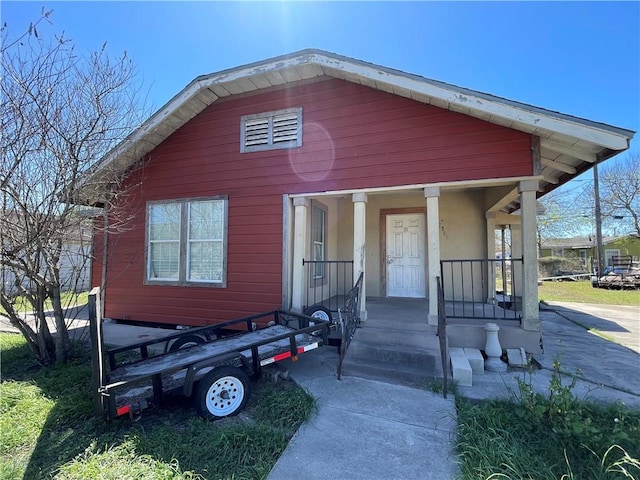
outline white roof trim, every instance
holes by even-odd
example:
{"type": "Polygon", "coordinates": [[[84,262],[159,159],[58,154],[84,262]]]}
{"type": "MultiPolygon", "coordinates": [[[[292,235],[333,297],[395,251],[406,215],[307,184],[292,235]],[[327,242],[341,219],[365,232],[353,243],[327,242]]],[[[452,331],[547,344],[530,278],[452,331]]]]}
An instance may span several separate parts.
{"type": "MultiPolygon", "coordinates": [[[[555,112],[475,91],[319,50],[309,49],[196,78],[97,163],[86,178],[92,177],[111,164],[124,170],[154,148],[172,133],[219,98],[237,92],[252,91],[244,88],[255,86],[256,91],[265,85],[264,78],[278,78],[278,84],[321,75],[333,76],[381,90],[470,115],[484,120],[539,136],[542,140],[542,146],[585,162],[597,162],[599,153],[606,157],[627,149],[635,132],[612,126],[555,112]]],[[[579,174],[585,168],[576,168],[579,174]]]]}
{"type": "Polygon", "coordinates": [[[362,77],[389,84],[393,86],[442,100],[450,104],[509,120],[515,122],[564,134],[579,139],[598,144],[613,150],[622,150],[628,148],[628,138],[620,134],[606,131],[580,122],[557,118],[550,113],[544,114],[537,109],[533,112],[530,106],[513,102],[506,103],[489,99],[477,92],[459,89],[453,86],[443,87],[421,77],[415,78],[406,74],[394,73],[384,69],[371,67],[322,55],[317,54],[313,56],[317,63],[362,77]]]}

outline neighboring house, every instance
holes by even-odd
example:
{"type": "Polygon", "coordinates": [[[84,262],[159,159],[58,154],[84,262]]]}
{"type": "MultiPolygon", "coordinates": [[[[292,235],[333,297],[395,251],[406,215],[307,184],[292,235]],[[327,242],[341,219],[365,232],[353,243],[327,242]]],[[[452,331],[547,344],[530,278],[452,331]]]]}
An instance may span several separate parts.
{"type": "MultiPolygon", "coordinates": [[[[76,225],[66,233],[62,246],[59,265],[60,271],[59,275],[62,291],[69,291],[82,292],[90,289],[92,265],[92,221],[88,220],[82,224],[76,225]]],[[[3,290],[12,295],[18,293],[15,273],[7,266],[0,264],[0,280],[3,290]]],[[[24,287],[29,288],[29,280],[25,278],[18,279],[24,287]]]]}
{"type": "MultiPolygon", "coordinates": [[[[541,332],[537,291],[536,198],[628,147],[633,132],[466,89],[323,51],[306,50],[196,78],[108,155],[90,173],[85,182],[84,203],[100,206],[102,199],[92,193],[92,185],[115,171],[129,174],[126,183],[135,189],[126,205],[132,218],[129,228],[107,239],[107,252],[102,252],[103,239],[96,239],[96,259],[106,258],[105,316],[117,319],[197,325],[208,324],[274,308],[303,309],[308,291],[323,287],[329,272],[303,265],[303,260],[354,260],[354,276],[365,273],[361,317],[366,321],[369,297],[428,298],[427,322],[437,324],[437,279],[441,274],[441,259],[495,259],[495,230],[509,224],[512,230],[512,258],[525,258],[515,269],[517,295],[522,297],[521,319],[502,328],[503,346],[525,346],[532,351],[539,349],[541,332]]],[[[471,273],[476,285],[456,273],[451,281],[467,298],[482,302],[495,298],[495,283],[486,281],[489,262],[471,273]]],[[[485,336],[482,320],[464,330],[475,343],[485,336]]],[[[100,286],[103,271],[96,261],[92,283],[100,286]]],[[[453,294],[447,283],[445,293],[450,301],[453,294]]]]}
{"type": "MultiPolygon", "coordinates": [[[[582,266],[589,270],[596,265],[597,254],[596,235],[584,237],[558,238],[544,240],[541,244],[540,253],[540,257],[557,257],[570,258],[579,260],[582,266]]],[[[629,257],[640,258],[640,239],[639,235],[629,234],[628,235],[603,237],[604,266],[611,266],[613,257],[629,257]]]]}

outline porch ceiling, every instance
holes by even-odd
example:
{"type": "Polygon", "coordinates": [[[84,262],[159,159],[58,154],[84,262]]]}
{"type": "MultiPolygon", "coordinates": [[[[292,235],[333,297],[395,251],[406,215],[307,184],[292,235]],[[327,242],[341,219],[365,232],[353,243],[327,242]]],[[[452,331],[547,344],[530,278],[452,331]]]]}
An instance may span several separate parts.
{"type": "MultiPolygon", "coordinates": [[[[105,171],[123,172],[143,157],[188,121],[219,99],[285,85],[294,82],[316,79],[327,76],[337,78],[467,115],[535,135],[541,138],[541,191],[546,192],[588,169],[595,163],[627,149],[635,132],[551,111],[396,70],[318,50],[310,49],[199,77],[194,80],[103,158],[86,177],[85,185],[98,183],[105,171]]],[[[97,201],[93,192],[85,192],[84,201],[90,203],[97,201]]]]}

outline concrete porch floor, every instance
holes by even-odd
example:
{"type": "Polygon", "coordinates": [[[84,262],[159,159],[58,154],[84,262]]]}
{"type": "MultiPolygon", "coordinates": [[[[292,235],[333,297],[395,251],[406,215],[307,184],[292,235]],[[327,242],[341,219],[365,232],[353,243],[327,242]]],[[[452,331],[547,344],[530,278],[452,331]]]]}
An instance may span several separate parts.
{"type": "MultiPolygon", "coordinates": [[[[437,327],[428,325],[428,300],[423,298],[366,297],[367,320],[362,323],[362,327],[386,329],[390,331],[427,331],[436,334],[437,327]]],[[[447,325],[472,325],[483,326],[490,321],[502,325],[520,326],[520,312],[507,309],[505,310],[496,305],[484,304],[478,302],[472,303],[451,302],[447,301],[445,305],[445,313],[447,317],[447,325]]]]}

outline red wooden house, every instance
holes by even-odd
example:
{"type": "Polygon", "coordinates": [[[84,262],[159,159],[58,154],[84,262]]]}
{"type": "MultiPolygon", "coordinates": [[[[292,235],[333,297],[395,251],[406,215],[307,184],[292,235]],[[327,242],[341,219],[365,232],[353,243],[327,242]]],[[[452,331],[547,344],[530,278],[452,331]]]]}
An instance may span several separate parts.
{"type": "MultiPolygon", "coordinates": [[[[605,159],[627,149],[634,132],[523,104],[322,51],[307,50],[196,78],[99,163],[84,183],[87,193],[106,171],[121,171],[133,192],[124,205],[132,219],[124,231],[96,241],[93,284],[105,286],[105,317],[148,322],[193,325],[209,324],[275,308],[303,309],[310,293],[327,286],[328,264],[303,265],[303,261],[353,260],[354,277],[364,271],[363,320],[367,317],[367,297],[424,297],[426,322],[436,323],[436,277],[444,276],[448,301],[495,304],[495,230],[509,224],[513,235],[513,292],[518,300],[517,320],[503,329],[505,343],[537,349],[541,330],[538,313],[536,243],[536,198],[605,159]],[[483,260],[477,264],[453,264],[451,260],[483,260]]],[[[465,323],[459,334],[473,344],[485,331],[465,323]]],[[[101,198],[89,195],[87,202],[100,205],[101,198]]]]}

